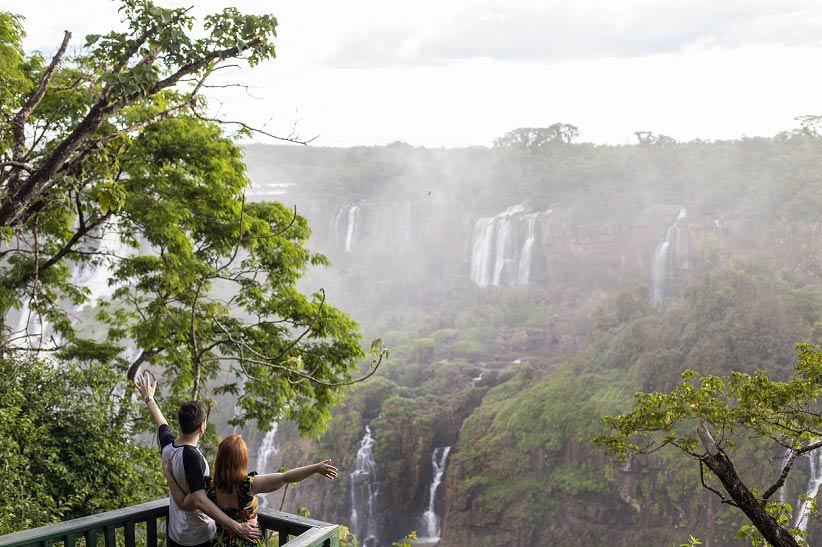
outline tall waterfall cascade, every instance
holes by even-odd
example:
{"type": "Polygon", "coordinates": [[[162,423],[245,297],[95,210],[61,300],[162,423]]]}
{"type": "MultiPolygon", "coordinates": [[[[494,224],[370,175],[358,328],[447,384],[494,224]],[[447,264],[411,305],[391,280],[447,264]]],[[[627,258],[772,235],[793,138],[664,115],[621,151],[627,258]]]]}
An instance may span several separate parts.
{"type": "Polygon", "coordinates": [[[376,464],[373,453],[374,441],[370,427],[366,426],[365,434],[362,439],[356,457],[356,470],[349,476],[350,486],[350,499],[351,505],[350,528],[360,541],[363,547],[379,547],[379,543],[377,522],[375,516],[375,504],[378,493],[378,486],[376,482],[376,464]]]}
{"type": "Polygon", "coordinates": [[[344,248],[346,253],[350,253],[352,250],[357,237],[357,230],[359,226],[360,212],[360,205],[354,205],[349,208],[347,216],[348,220],[345,241],[345,246],[344,248]]]}
{"type": "Polygon", "coordinates": [[[451,447],[447,446],[435,448],[432,452],[431,460],[433,469],[433,477],[432,482],[429,488],[429,500],[427,508],[423,515],[422,523],[425,537],[420,540],[427,543],[434,544],[438,542],[441,536],[441,517],[437,515],[435,509],[436,505],[437,493],[442,481],[451,447]]]}
{"type": "Polygon", "coordinates": [[[349,254],[355,251],[357,247],[369,240],[382,245],[392,245],[406,243],[411,241],[412,231],[412,203],[405,202],[361,201],[357,203],[338,206],[332,217],[330,229],[330,237],[333,246],[349,254]]]}
{"type": "MultiPolygon", "coordinates": [[[[256,465],[256,471],[261,474],[273,471],[269,467],[274,456],[279,452],[279,448],[277,440],[278,428],[277,422],[271,423],[271,430],[266,433],[257,452],[256,465]]],[[[265,495],[259,495],[259,503],[260,507],[268,507],[268,501],[265,495]]]]}
{"type": "Polygon", "coordinates": [[[812,515],[811,505],[819,492],[820,486],[822,486],[822,449],[818,449],[811,452],[808,457],[810,465],[809,477],[805,493],[808,499],[802,501],[799,509],[796,514],[796,520],[794,526],[806,532],[812,515]]]}
{"type": "Polygon", "coordinates": [[[510,207],[504,211],[492,217],[484,217],[477,220],[474,227],[472,242],[471,267],[470,275],[472,280],[481,287],[494,286],[508,286],[529,284],[531,277],[534,246],[537,238],[537,221],[540,216],[550,215],[551,210],[534,213],[526,213],[524,205],[519,204],[510,207]]]}
{"type": "Polygon", "coordinates": [[[677,218],[668,227],[662,240],[655,249],[651,271],[651,302],[658,310],[662,310],[663,302],[667,288],[666,283],[669,273],[674,266],[679,255],[680,223],[688,217],[686,208],[681,208],[677,218]]]}

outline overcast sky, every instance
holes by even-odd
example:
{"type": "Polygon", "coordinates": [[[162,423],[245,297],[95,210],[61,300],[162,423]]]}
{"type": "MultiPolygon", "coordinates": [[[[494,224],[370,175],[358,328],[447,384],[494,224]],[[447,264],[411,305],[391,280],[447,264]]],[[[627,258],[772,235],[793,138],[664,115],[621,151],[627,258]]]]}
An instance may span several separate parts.
{"type": "MultiPolygon", "coordinates": [[[[278,19],[277,58],[252,69],[244,68],[222,76],[251,86],[250,91],[212,92],[212,106],[225,118],[238,119],[279,134],[288,134],[295,123],[301,138],[320,136],[314,143],[327,146],[379,145],[397,141],[433,147],[490,145],[493,139],[516,127],[543,127],[559,121],[578,126],[581,141],[618,144],[635,142],[634,131],[646,130],[683,140],[768,136],[796,126],[795,116],[822,113],[822,3],[817,0],[418,0],[237,0],[230,2],[213,0],[159,1],[160,6],[192,6],[199,17],[232,4],[249,13],[273,13],[278,19]]],[[[0,0],[0,9],[26,16],[26,49],[53,53],[65,29],[72,31],[78,48],[87,33],[103,33],[119,26],[118,3],[110,0],[0,0]]]]}

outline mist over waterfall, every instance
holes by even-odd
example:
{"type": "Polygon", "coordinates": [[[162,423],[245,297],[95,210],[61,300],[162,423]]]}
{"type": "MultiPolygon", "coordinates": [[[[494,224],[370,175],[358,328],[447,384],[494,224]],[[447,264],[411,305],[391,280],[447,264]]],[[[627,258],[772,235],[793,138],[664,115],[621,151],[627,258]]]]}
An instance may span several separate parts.
{"type": "Polygon", "coordinates": [[[432,451],[431,460],[434,474],[432,482],[429,488],[429,500],[427,508],[423,515],[423,531],[425,535],[421,540],[427,543],[434,543],[438,542],[441,536],[441,516],[437,515],[436,508],[437,493],[442,481],[448,456],[451,448],[450,446],[436,448],[432,451]]]}
{"type": "Polygon", "coordinates": [[[376,547],[380,545],[378,538],[378,528],[374,512],[376,498],[378,494],[378,488],[376,482],[376,464],[373,454],[374,441],[370,427],[367,425],[356,456],[357,468],[350,476],[350,499],[351,505],[350,528],[360,540],[363,547],[376,547]]]}
{"type": "Polygon", "coordinates": [[[484,217],[477,220],[474,227],[471,260],[471,279],[481,287],[523,285],[531,282],[533,255],[537,230],[537,219],[543,215],[549,215],[551,211],[527,214],[523,205],[519,204],[510,207],[504,211],[492,217],[484,217]]]}
{"type": "MultiPolygon", "coordinates": [[[[345,459],[342,481],[307,481],[294,491],[294,504],[309,508],[315,518],[349,525],[361,545],[387,545],[416,530],[418,546],[533,545],[680,545],[693,533],[716,547],[731,547],[743,516],[718,500],[696,501],[700,486],[679,456],[609,470],[589,439],[603,430],[602,416],[625,411],[635,393],[667,392],[681,382],[684,369],[719,375],[762,370],[782,380],[792,375],[796,341],[818,340],[822,284],[822,222],[818,217],[822,138],[798,135],[783,139],[758,138],[732,142],[652,143],[614,147],[557,143],[537,148],[506,146],[437,151],[403,144],[352,150],[251,146],[251,174],[261,180],[294,181],[283,202],[308,220],[313,234],[308,247],[328,257],[333,267],[312,269],[301,282],[308,291],[323,287],[332,301],[361,324],[365,341],[379,336],[393,352],[374,377],[348,393],[321,441],[298,440],[295,427],[281,424],[279,461],[294,464],[308,453],[345,459]],[[659,467],[666,480],[647,480],[649,470],[659,467]]],[[[822,461],[801,457],[781,494],[816,545],[822,524],[798,498],[821,489],[822,461]]],[[[770,485],[776,471],[766,439],[748,438],[742,431],[735,457],[755,486],[770,485]]]]}
{"type": "MultiPolygon", "coordinates": [[[[273,457],[279,452],[279,448],[277,440],[278,428],[278,423],[274,421],[271,425],[271,430],[266,433],[257,452],[256,465],[256,471],[261,474],[271,472],[269,466],[273,457]]],[[[264,494],[259,497],[261,507],[268,507],[268,500],[264,494]]]]}
{"type": "Polygon", "coordinates": [[[688,217],[686,208],[681,208],[677,218],[668,227],[662,240],[656,248],[654,254],[652,263],[651,276],[652,287],[651,292],[651,303],[658,309],[662,308],[664,298],[668,287],[666,283],[676,265],[676,261],[679,255],[680,223],[688,217]]]}

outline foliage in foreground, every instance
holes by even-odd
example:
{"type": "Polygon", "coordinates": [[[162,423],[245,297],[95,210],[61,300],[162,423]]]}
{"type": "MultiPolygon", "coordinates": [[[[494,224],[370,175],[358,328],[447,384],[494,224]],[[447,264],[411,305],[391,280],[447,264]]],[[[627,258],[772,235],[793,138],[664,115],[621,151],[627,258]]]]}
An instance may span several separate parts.
{"type": "Polygon", "coordinates": [[[741,509],[757,528],[758,535],[748,525],[741,530],[741,537],[752,536],[755,545],[760,534],[773,545],[794,545],[803,535],[799,520],[810,518],[811,512],[804,506],[791,527],[790,518],[780,518],[786,507],[774,497],[784,485],[798,457],[822,448],[822,421],[817,400],[822,393],[822,347],[801,343],[797,348],[797,359],[793,377],[786,381],[773,381],[763,370],[750,374],[736,372],[723,376],[700,376],[690,369],[682,373],[683,382],[668,393],[636,393],[633,410],[625,414],[604,417],[611,434],[596,437],[594,442],[619,461],[637,454],[649,454],[670,445],[696,461],[715,475],[714,480],[704,479],[704,484],[724,502],[741,509]],[[781,454],[781,466],[768,482],[745,485],[733,468],[734,448],[741,443],[751,443],[752,439],[773,446],[772,454],[781,454]]]}
{"type": "Polygon", "coordinates": [[[159,468],[156,448],[134,443],[134,416],[143,411],[142,404],[114,396],[131,389],[121,371],[97,364],[82,366],[66,364],[57,369],[53,364],[33,360],[22,363],[0,358],[0,492],[0,535],[145,501],[162,494],[162,474],[159,468]]]}

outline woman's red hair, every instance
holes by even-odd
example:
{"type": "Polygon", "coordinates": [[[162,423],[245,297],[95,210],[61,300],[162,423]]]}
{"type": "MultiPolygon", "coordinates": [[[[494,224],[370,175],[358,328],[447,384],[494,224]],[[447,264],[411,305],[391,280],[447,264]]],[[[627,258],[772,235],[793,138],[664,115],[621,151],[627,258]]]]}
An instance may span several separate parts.
{"type": "Polygon", "coordinates": [[[219,490],[226,492],[234,492],[240,485],[247,475],[248,459],[248,452],[246,444],[240,435],[231,435],[223,439],[219,446],[215,461],[214,486],[219,490]]]}

